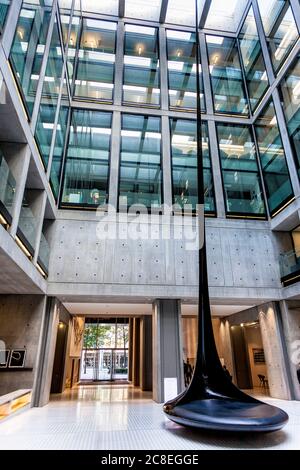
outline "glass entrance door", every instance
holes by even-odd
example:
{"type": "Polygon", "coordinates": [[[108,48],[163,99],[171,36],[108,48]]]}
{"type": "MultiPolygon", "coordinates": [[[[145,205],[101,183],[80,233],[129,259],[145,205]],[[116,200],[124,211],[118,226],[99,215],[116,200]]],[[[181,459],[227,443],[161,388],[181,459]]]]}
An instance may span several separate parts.
{"type": "Polygon", "coordinates": [[[128,320],[124,319],[120,320],[115,319],[114,323],[109,321],[103,322],[100,319],[95,321],[96,320],[86,320],[84,338],[84,348],[81,355],[80,381],[103,381],[124,380],[128,380],[128,320]]]}

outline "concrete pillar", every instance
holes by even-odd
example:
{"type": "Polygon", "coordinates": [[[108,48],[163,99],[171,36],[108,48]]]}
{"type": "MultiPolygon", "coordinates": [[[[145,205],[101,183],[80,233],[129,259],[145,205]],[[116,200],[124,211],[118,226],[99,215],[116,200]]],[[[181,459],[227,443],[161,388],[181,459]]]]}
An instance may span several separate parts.
{"type": "Polygon", "coordinates": [[[140,319],[138,318],[134,318],[133,325],[133,347],[132,368],[132,382],[134,386],[139,386],[140,384],[140,319]]]}
{"type": "Polygon", "coordinates": [[[34,383],[33,392],[33,397],[32,402],[33,406],[40,407],[46,405],[49,401],[52,377],[53,366],[54,360],[58,326],[59,320],[59,310],[57,307],[56,299],[52,297],[48,297],[46,307],[44,313],[43,323],[38,355],[38,368],[34,383]]]}
{"type": "Polygon", "coordinates": [[[140,386],[141,390],[146,391],[152,391],[152,318],[150,315],[146,315],[141,318],[140,325],[140,386]]]}
{"type": "Polygon", "coordinates": [[[221,348],[220,356],[233,378],[233,380],[236,384],[236,375],[233,356],[233,352],[230,331],[230,325],[228,321],[224,319],[220,323],[219,335],[220,339],[220,350],[221,348]]]}
{"type": "Polygon", "coordinates": [[[268,376],[270,395],[275,398],[291,400],[289,381],[284,351],[284,347],[278,314],[275,303],[269,303],[258,307],[259,315],[258,314],[259,320],[266,363],[268,372],[268,376]]]}
{"type": "Polygon", "coordinates": [[[176,300],[167,300],[157,299],[153,306],[153,398],[158,404],[174,397],[182,391],[184,387],[183,374],[183,356],[181,336],[181,314],[180,301],[176,300]]]}
{"type": "Polygon", "coordinates": [[[134,319],[130,317],[129,322],[129,337],[128,356],[128,381],[131,382],[132,380],[132,373],[133,363],[132,365],[133,357],[133,323],[134,319]]]}
{"type": "Polygon", "coordinates": [[[300,301],[282,301],[280,304],[281,315],[285,342],[287,350],[287,355],[288,369],[290,373],[292,397],[293,399],[300,400],[300,385],[297,376],[297,371],[300,367],[300,301]]]}

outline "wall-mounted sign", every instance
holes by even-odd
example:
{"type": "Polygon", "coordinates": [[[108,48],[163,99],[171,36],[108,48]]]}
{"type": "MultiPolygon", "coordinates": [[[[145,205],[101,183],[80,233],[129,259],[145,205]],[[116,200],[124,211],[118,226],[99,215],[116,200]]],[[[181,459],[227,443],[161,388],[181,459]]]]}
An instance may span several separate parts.
{"type": "Polygon", "coordinates": [[[254,363],[257,364],[265,364],[265,359],[264,350],[262,349],[257,348],[253,348],[253,355],[254,363]]]}
{"type": "Polygon", "coordinates": [[[9,368],[23,368],[25,365],[26,350],[24,349],[12,349],[11,352],[9,362],[9,368]]]}

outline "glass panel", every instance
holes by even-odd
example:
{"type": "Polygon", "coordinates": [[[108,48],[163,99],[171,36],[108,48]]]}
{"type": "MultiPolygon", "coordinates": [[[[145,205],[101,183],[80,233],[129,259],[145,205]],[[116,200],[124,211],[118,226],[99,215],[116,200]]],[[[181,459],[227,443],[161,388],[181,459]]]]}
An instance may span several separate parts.
{"type": "Polygon", "coordinates": [[[125,0],[125,17],[141,19],[151,21],[159,21],[162,0],[125,0]]]}
{"type": "Polygon", "coordinates": [[[111,121],[112,117],[111,113],[82,110],[75,110],[72,114],[65,172],[62,204],[69,206],[74,205],[80,206],[97,207],[106,203],[108,198],[109,159],[110,149],[111,127],[111,121]]]}
{"type": "Polygon", "coordinates": [[[124,74],[123,97],[124,103],[129,102],[139,104],[146,104],[159,106],[160,100],[158,39],[158,33],[157,28],[152,28],[130,25],[125,25],[125,43],[124,74]]]}
{"type": "Polygon", "coordinates": [[[1,0],[0,3],[0,33],[3,27],[4,26],[8,11],[11,1],[9,0],[1,0]]]}
{"type": "Polygon", "coordinates": [[[49,261],[50,255],[50,248],[48,242],[43,233],[41,233],[41,237],[39,251],[38,261],[41,266],[44,271],[45,269],[46,274],[48,274],[49,261]]]}
{"type": "Polygon", "coordinates": [[[75,96],[93,99],[101,101],[112,101],[114,84],[115,54],[116,30],[116,23],[109,22],[90,19],[83,19],[83,29],[81,37],[76,78],[75,83],[75,96]]]}
{"type": "Polygon", "coordinates": [[[50,13],[52,2],[45,2],[42,0],[34,0],[31,2],[29,1],[23,2],[10,55],[10,61],[18,83],[28,113],[31,118],[42,62],[50,18],[50,13]]]}
{"type": "MultiPolygon", "coordinates": [[[[172,161],[173,204],[178,204],[183,207],[189,203],[195,211],[198,199],[197,176],[197,126],[196,121],[179,119],[170,119],[171,131],[172,161]]],[[[215,213],[215,206],[211,166],[207,123],[202,123],[202,140],[203,154],[204,176],[205,208],[205,212],[210,213],[215,213]]]]}
{"type": "MultiPolygon", "coordinates": [[[[171,108],[192,110],[196,109],[196,60],[195,37],[195,33],[177,31],[171,30],[167,30],[167,46],[168,68],[169,92],[169,100],[171,108]]],[[[201,108],[205,110],[205,104],[202,73],[200,64],[200,81],[201,103],[201,108]]]]}
{"type": "Polygon", "coordinates": [[[290,5],[288,0],[258,0],[259,7],[269,49],[274,70],[277,72],[298,40],[299,34],[290,5]]]}
{"type": "Polygon", "coordinates": [[[264,180],[268,202],[271,214],[275,212],[286,203],[293,198],[293,193],[284,151],[278,125],[273,102],[269,102],[264,112],[260,115],[255,124],[255,128],[264,180]]]}
{"type": "Polygon", "coordinates": [[[40,106],[35,133],[35,138],[41,154],[45,167],[47,167],[51,143],[55,120],[58,98],[61,82],[63,64],[62,53],[57,23],[55,22],[51,41],[44,82],[42,92],[42,102],[40,106]]]}
{"type": "MultiPolygon", "coordinates": [[[[73,74],[74,74],[75,58],[79,32],[80,20],[78,16],[72,16],[72,22],[70,35],[68,45],[68,52],[67,69],[70,82],[72,82],[73,74]]],[[[70,16],[66,15],[61,15],[62,32],[63,32],[64,45],[67,44],[70,20],[70,16]]]]}
{"type": "Polygon", "coordinates": [[[119,0],[81,0],[82,11],[94,13],[98,13],[102,14],[113,15],[118,16],[119,0]]]}
{"type": "Polygon", "coordinates": [[[169,0],[168,5],[166,17],[166,23],[191,26],[195,26],[195,0],[184,0],[186,1],[178,0],[169,0]]]}
{"type": "Polygon", "coordinates": [[[56,110],[56,106],[49,104],[41,104],[39,110],[38,118],[35,133],[35,137],[45,168],[47,168],[53,132],[55,120],[56,110]]]}
{"type": "Polygon", "coordinates": [[[248,115],[249,109],[245,92],[236,40],[232,38],[217,36],[213,36],[207,35],[206,37],[209,59],[210,72],[211,76],[214,100],[215,110],[217,113],[238,114],[248,115]]]}
{"type": "Polygon", "coordinates": [[[51,167],[50,182],[53,193],[56,200],[58,199],[59,188],[64,150],[67,128],[68,117],[69,109],[69,105],[61,105],[59,113],[58,122],[56,133],[52,164],[51,167]]]}
{"type": "Polygon", "coordinates": [[[251,107],[253,112],[254,112],[258,104],[265,93],[269,85],[260,43],[253,11],[252,7],[251,7],[243,25],[239,38],[240,47],[243,65],[244,67],[251,107]]]}
{"type": "Polygon", "coordinates": [[[288,131],[292,147],[299,176],[300,176],[300,59],[299,57],[296,62],[290,67],[285,77],[280,84],[280,88],[283,108],[286,119],[288,131]]]}
{"type": "Polygon", "coordinates": [[[255,148],[254,142],[251,134],[250,127],[238,125],[217,124],[217,131],[219,143],[219,150],[220,154],[227,214],[232,215],[265,216],[265,206],[263,198],[255,148]]]}
{"type": "Polygon", "coordinates": [[[18,228],[21,232],[18,231],[17,233],[32,255],[34,254],[34,250],[37,232],[37,222],[35,218],[28,202],[27,191],[26,189],[25,192],[22,204],[19,221],[18,228]]]}
{"type": "MultiPolygon", "coordinates": [[[[0,150],[0,212],[6,219],[10,219],[12,215],[13,204],[15,195],[16,187],[16,182],[11,171],[10,170],[8,165],[2,154],[0,150]],[[6,216],[8,212],[9,217],[6,216]]],[[[8,223],[12,220],[7,220],[8,223]]]]}
{"type": "Polygon", "coordinates": [[[205,24],[205,28],[216,30],[232,32],[236,32],[247,4],[248,0],[228,0],[224,1],[216,0],[212,0],[211,4],[205,24]]]}
{"type": "Polygon", "coordinates": [[[124,209],[130,208],[132,204],[140,204],[145,206],[149,209],[152,207],[159,207],[162,202],[162,181],[161,158],[161,137],[160,118],[148,116],[134,115],[122,115],[121,148],[120,178],[119,187],[119,205],[124,209]]]}

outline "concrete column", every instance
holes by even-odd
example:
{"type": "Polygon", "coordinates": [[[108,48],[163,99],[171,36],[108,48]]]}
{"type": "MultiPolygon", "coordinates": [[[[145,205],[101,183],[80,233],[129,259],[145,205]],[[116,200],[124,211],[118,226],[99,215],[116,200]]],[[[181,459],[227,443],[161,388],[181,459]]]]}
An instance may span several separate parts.
{"type": "Polygon", "coordinates": [[[124,48],[125,30],[125,26],[123,21],[119,21],[117,28],[117,35],[116,52],[115,75],[114,98],[114,104],[119,106],[122,104],[123,86],[123,78],[124,56],[124,48]]]}
{"type": "Polygon", "coordinates": [[[39,254],[42,232],[44,220],[45,212],[47,200],[47,196],[46,192],[42,192],[39,197],[39,203],[37,209],[38,209],[37,218],[37,233],[35,245],[34,250],[35,248],[34,259],[34,263],[37,263],[38,258],[39,254]]]}
{"type": "Polygon", "coordinates": [[[224,359],[224,363],[232,376],[235,383],[236,383],[236,375],[233,356],[233,350],[232,346],[230,330],[230,325],[227,319],[220,321],[219,338],[220,336],[221,350],[220,357],[224,359]]]}
{"type": "Polygon", "coordinates": [[[182,391],[184,387],[183,374],[183,356],[181,336],[181,314],[180,301],[176,300],[167,300],[157,299],[153,306],[153,398],[158,404],[174,397],[182,391]]]}
{"type": "Polygon", "coordinates": [[[133,363],[132,365],[133,357],[133,318],[130,318],[129,321],[129,341],[128,360],[128,381],[132,382],[132,369],[133,363]]]}
{"type": "Polygon", "coordinates": [[[300,400],[300,385],[297,376],[297,371],[300,367],[300,301],[282,301],[280,304],[281,315],[284,334],[284,338],[287,350],[288,368],[290,373],[292,393],[291,394],[293,399],[300,400]]]}
{"type": "Polygon", "coordinates": [[[258,314],[259,320],[266,363],[268,372],[268,376],[270,395],[275,398],[291,400],[291,396],[284,352],[284,348],[281,334],[280,323],[275,303],[269,303],[258,307],[259,315],[258,314]]]}
{"type": "Polygon", "coordinates": [[[52,377],[53,366],[54,360],[58,325],[59,321],[59,311],[55,297],[48,297],[43,319],[42,331],[40,341],[39,350],[37,355],[38,359],[38,368],[34,383],[32,402],[33,406],[40,407],[46,405],[49,401],[52,377]]]}
{"type": "Polygon", "coordinates": [[[132,368],[132,382],[134,386],[140,386],[140,319],[138,318],[134,318],[133,325],[133,347],[132,368]]]}
{"type": "Polygon", "coordinates": [[[141,318],[140,327],[140,361],[141,365],[140,370],[140,384],[141,390],[146,391],[152,391],[152,318],[150,315],[146,315],[141,318]]]}

